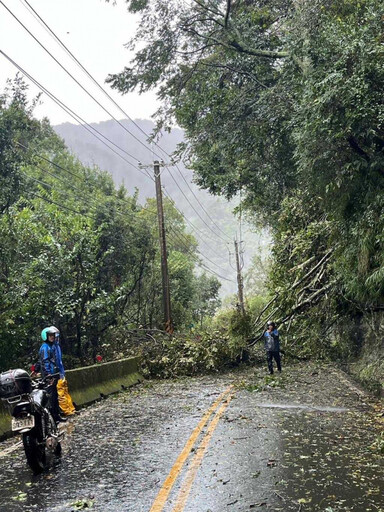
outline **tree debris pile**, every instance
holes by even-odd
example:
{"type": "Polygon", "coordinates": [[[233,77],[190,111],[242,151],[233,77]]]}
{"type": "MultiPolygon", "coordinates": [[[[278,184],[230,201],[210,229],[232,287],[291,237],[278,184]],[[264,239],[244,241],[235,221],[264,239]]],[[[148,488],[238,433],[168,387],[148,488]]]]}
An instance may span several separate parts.
{"type": "Polygon", "coordinates": [[[245,341],[236,340],[229,337],[227,333],[217,330],[203,331],[198,334],[194,333],[175,334],[171,335],[159,330],[143,331],[132,331],[131,338],[125,344],[133,354],[142,356],[142,371],[145,377],[167,378],[185,375],[194,375],[222,370],[227,367],[233,367],[241,362],[245,341]]]}

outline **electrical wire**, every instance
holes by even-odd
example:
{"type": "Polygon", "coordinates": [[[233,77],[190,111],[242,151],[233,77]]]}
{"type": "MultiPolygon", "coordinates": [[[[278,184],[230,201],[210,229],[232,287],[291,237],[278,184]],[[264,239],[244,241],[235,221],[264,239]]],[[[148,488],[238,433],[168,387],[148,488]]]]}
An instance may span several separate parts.
{"type": "Polygon", "coordinates": [[[23,68],[19,65],[8,55],[4,51],[0,50],[0,54],[2,55],[34,84],[47,94],[49,98],[53,101],[77,122],[84,123],[79,125],[86,130],[108,148],[137,171],[153,181],[153,178],[146,172],[141,171],[138,167],[119,153],[98,136],[99,135],[135,160],[135,157],[116,144],[95,128],[93,127],[55,96],[23,68]]]}
{"type": "MultiPolygon", "coordinates": [[[[29,3],[27,0],[23,0],[27,4],[30,10],[36,18],[56,41],[92,81],[121,112],[146,136],[147,141],[150,137],[133,119],[113,98],[99,83],[69,49],[29,3]]],[[[176,168],[189,189],[202,209],[215,226],[228,238],[230,238],[214,220],[196,195],[189,183],[188,183],[176,162],[175,164],[176,168]]],[[[156,141],[152,141],[167,157],[172,158],[156,141]]],[[[146,147],[142,142],[138,139],[128,130],[129,133],[139,142],[146,147]]],[[[171,170],[167,167],[169,174],[172,175],[171,170]]],[[[152,154],[154,154],[152,145],[152,154]]],[[[160,158],[161,158],[158,154],[154,153],[160,158]]]]}
{"type": "MultiPolygon", "coordinates": [[[[74,173],[54,162],[41,155],[34,153],[37,156],[47,162],[53,165],[59,169],[70,174],[83,182],[83,180],[78,174],[74,173]]],[[[60,177],[46,170],[35,164],[34,165],[40,170],[47,173],[53,177],[58,179],[78,192],[82,193],[82,191],[72,184],[68,183],[60,177]]],[[[198,250],[196,250],[197,253],[225,273],[225,269],[221,268],[218,264],[214,262],[204,254],[203,254],[198,250]]],[[[182,232],[178,232],[179,236],[179,240],[184,239],[185,243],[190,243],[186,237],[182,232]]],[[[41,181],[29,176],[29,178],[33,180],[50,187],[52,186],[47,183],[41,181]]],[[[152,211],[144,208],[142,209],[155,216],[157,216],[157,212],[152,211]]],[[[131,219],[134,216],[133,212],[127,212],[123,214],[119,212],[118,213],[123,216],[127,214],[131,215],[131,219]]],[[[27,150],[27,146],[16,141],[16,145],[17,144],[27,150]]],[[[182,245],[186,251],[190,251],[184,243],[182,245]]],[[[177,230],[172,225],[174,233],[177,230]]],[[[120,201],[124,201],[123,199],[119,199],[120,201]]],[[[128,205],[130,204],[126,201],[125,201],[128,205]]]]}
{"type": "MultiPolygon", "coordinates": [[[[47,158],[34,152],[32,154],[56,167],[57,168],[67,173],[71,176],[76,177],[82,184],[86,184],[90,185],[89,183],[85,182],[83,178],[77,174],[47,158]]],[[[46,169],[41,167],[35,163],[30,164],[52,177],[57,179],[67,186],[83,195],[83,191],[77,187],[73,184],[62,178],[62,177],[50,172],[46,169]]],[[[124,214],[117,211],[116,213],[122,216],[128,216],[133,219],[135,216],[134,212],[130,211],[125,211],[124,214]]],[[[115,197],[114,199],[121,204],[131,206],[130,202],[121,198],[115,197]]],[[[152,215],[157,216],[157,213],[145,208],[141,209],[146,211],[152,215]]],[[[16,144],[28,150],[27,146],[16,141],[15,142],[16,144]]],[[[49,186],[46,182],[45,184],[49,186]]]]}
{"type": "MultiPolygon", "coordinates": [[[[58,176],[35,164],[33,164],[34,167],[51,176],[57,179],[67,186],[69,186],[73,190],[82,193],[82,191],[77,187],[58,176]]],[[[52,189],[53,187],[52,185],[46,182],[36,178],[29,175],[25,171],[20,170],[23,174],[27,176],[27,178],[52,189]]],[[[92,204],[88,197],[87,202],[87,206],[95,212],[97,213],[98,209],[95,205],[95,200],[92,204]]],[[[124,214],[116,210],[116,214],[121,216],[125,218],[127,216],[134,216],[133,212],[125,212],[124,214]]],[[[64,193],[55,189],[56,192],[63,194],[64,193]]],[[[95,217],[92,218],[96,221],[95,217]]],[[[116,200],[119,198],[115,198],[116,200]]],[[[96,204],[99,205],[99,203],[96,204]]]]}
{"type": "MultiPolygon", "coordinates": [[[[195,259],[195,264],[212,274],[226,281],[232,282],[236,282],[235,281],[226,277],[221,275],[215,271],[213,270],[207,265],[197,259],[195,259]]],[[[174,233],[173,236],[175,236],[177,240],[179,240],[182,245],[182,240],[179,236],[179,235],[174,233]]],[[[190,252],[189,248],[187,251],[192,257],[193,258],[197,258],[195,257],[197,256],[190,252]]]]}
{"type": "MultiPolygon", "coordinates": [[[[42,180],[29,175],[25,172],[21,170],[20,172],[26,176],[27,178],[48,188],[53,189],[53,185],[42,180]]],[[[86,216],[92,219],[96,222],[97,221],[96,217],[80,211],[70,209],[68,210],[86,216]]],[[[97,212],[97,208],[88,200],[87,205],[91,211],[97,212]]],[[[37,166],[34,167],[38,167],[37,168],[58,179],[60,178],[37,166]]],[[[56,193],[62,195],[65,193],[59,190],[54,189],[56,193]]],[[[125,217],[125,215],[117,211],[116,213],[121,216],[125,217]]],[[[77,187],[71,186],[75,190],[79,190],[77,187]]],[[[69,209],[65,205],[60,205],[64,208],[69,209]]],[[[67,186],[71,184],[65,183],[67,186]]],[[[60,180],[63,181],[65,180],[60,180]]],[[[55,204],[57,203],[52,203],[55,204]]]]}
{"type": "MultiPolygon", "coordinates": [[[[219,274],[203,263],[199,261],[197,255],[191,251],[192,249],[185,244],[189,242],[185,235],[180,231],[176,231],[176,229],[171,229],[171,232],[168,231],[168,236],[174,241],[176,238],[187,253],[192,256],[193,260],[198,266],[202,267],[209,272],[223,279],[230,281],[230,280],[219,274]]],[[[72,209],[47,198],[42,197],[33,192],[30,192],[34,195],[51,203],[61,207],[67,210],[90,218],[96,221],[96,218],[80,211],[72,209]]],[[[46,173],[68,185],[73,189],[81,193],[80,189],[72,184],[68,183],[60,177],[34,164],[39,170],[46,173]]],[[[50,184],[37,178],[30,176],[25,172],[21,171],[27,178],[51,189],[54,187],[50,184]]],[[[200,251],[196,250],[197,254],[198,254],[206,259],[221,270],[225,272],[221,267],[201,253],[200,251]]],[[[87,205],[97,211],[96,207],[88,201],[87,205]]],[[[148,209],[144,209],[155,216],[158,214],[148,209]]],[[[130,215],[134,217],[133,212],[125,212],[130,215]]],[[[126,216],[120,212],[116,212],[122,216],[126,216]]],[[[62,170],[68,171],[68,170],[60,166],[62,170]]],[[[53,164],[57,165],[47,159],[44,159],[53,164]]],[[[19,144],[25,148],[27,147],[21,144],[19,144]]],[[[71,173],[74,174],[78,177],[75,173],[71,173]]]]}
{"type": "MultiPolygon", "coordinates": [[[[83,192],[72,184],[69,183],[65,180],[58,176],[35,164],[34,166],[51,176],[58,179],[74,190],[76,190],[81,193],[83,192]]],[[[83,180],[80,176],[48,159],[40,155],[36,155],[39,157],[60,169],[61,170],[70,174],[83,182],[83,180]]],[[[203,255],[198,249],[197,251],[200,255],[224,272],[226,271],[216,263],[211,260],[204,253],[203,255]]],[[[147,208],[142,209],[153,215],[157,217],[157,213],[147,208]]],[[[116,212],[123,216],[127,214],[132,216],[130,218],[134,217],[133,212],[125,212],[125,214],[118,212],[116,212]]],[[[122,199],[117,198],[115,199],[130,205],[129,202],[122,199]]],[[[16,144],[26,149],[28,149],[26,146],[16,141],[16,144]]],[[[188,242],[188,240],[184,234],[182,234],[185,241],[188,242]]],[[[168,226],[169,224],[169,220],[167,220],[168,226]]],[[[45,184],[49,186],[46,182],[45,184]]],[[[171,225],[173,227],[175,226],[171,225]]]]}
{"type": "MultiPolygon", "coordinates": [[[[184,176],[177,163],[174,163],[174,165],[178,171],[184,181],[201,208],[205,213],[207,216],[211,221],[219,230],[221,232],[230,240],[230,236],[222,230],[222,228],[218,225],[207,211],[203,204],[200,201],[184,176]]],[[[166,167],[170,175],[172,175],[170,169],[166,167]]],[[[216,234],[219,238],[223,240],[221,236],[216,234]]]]}
{"type": "Polygon", "coordinates": [[[203,218],[200,214],[194,207],[182,189],[173,175],[169,170],[167,166],[166,167],[172,179],[188,203],[191,207],[196,213],[201,220],[208,228],[211,231],[219,238],[226,243],[227,243],[225,239],[220,235],[214,232],[212,229],[203,218]]]}
{"type": "MultiPolygon", "coordinates": [[[[218,268],[223,272],[226,272],[226,269],[223,268],[219,265],[213,261],[204,254],[203,254],[198,250],[200,249],[196,249],[197,254],[204,258],[212,264],[218,268]]],[[[184,239],[187,244],[189,242],[186,236],[183,232],[179,231],[178,232],[178,233],[182,239],[184,239]]],[[[167,226],[167,221],[166,224],[167,226]]]]}
{"type": "MultiPolygon", "coordinates": [[[[177,208],[173,199],[172,198],[164,185],[162,185],[163,194],[171,201],[173,205],[177,210],[183,218],[191,227],[191,228],[200,239],[201,239],[206,236],[204,232],[203,232],[186,217],[183,212],[182,212],[177,208]],[[201,233],[201,234],[200,238],[197,233],[201,233]]],[[[209,247],[211,251],[217,255],[217,256],[222,258],[224,256],[218,254],[215,249],[214,249],[203,238],[205,244],[209,247]]],[[[228,250],[228,247],[225,248],[228,250]]]]}
{"type": "MultiPolygon", "coordinates": [[[[42,90],[59,106],[67,113],[78,122],[79,118],[82,123],[85,123],[81,125],[84,128],[107,147],[139,172],[153,181],[153,179],[148,172],[144,172],[129,161],[117,152],[107,144],[94,133],[90,129],[94,130],[101,136],[105,138],[120,149],[121,151],[125,151],[107,138],[100,132],[90,125],[82,118],[60,100],[47,89],[9,56],[0,49],[0,53],[20,71],[24,74],[36,85],[42,90]]],[[[174,202],[168,192],[168,197],[173,201],[174,206],[186,221],[187,220],[184,214],[179,210],[177,208],[174,202]]],[[[198,229],[188,219],[188,223],[196,230],[198,229]]],[[[127,154],[135,159],[134,155],[127,154]]]]}
{"type": "MultiPolygon", "coordinates": [[[[226,270],[206,256],[206,255],[201,253],[197,248],[195,252],[208,261],[213,265],[220,269],[222,272],[226,272],[226,270]]],[[[188,240],[186,236],[183,232],[179,231],[178,232],[179,236],[187,243],[188,243],[188,240]]],[[[167,222],[166,223],[167,225],[167,222]]]]}
{"type": "MultiPolygon", "coordinates": [[[[191,249],[184,245],[183,240],[176,231],[173,231],[170,237],[173,241],[178,240],[187,253],[192,257],[192,261],[197,265],[213,275],[227,281],[235,282],[227,278],[212,270],[209,266],[198,260],[196,255],[191,251],[191,249]]],[[[66,206],[51,199],[40,195],[33,191],[28,192],[36,197],[40,199],[56,206],[67,211],[92,219],[93,221],[97,221],[95,217],[86,213],[78,211],[66,206]]],[[[27,178],[44,186],[46,186],[52,189],[54,187],[48,183],[28,175],[22,171],[27,178]]]]}
{"type": "Polygon", "coordinates": [[[133,134],[107,109],[75,78],[65,67],[39,40],[26,26],[23,22],[21,22],[15,14],[6,6],[2,0],[0,0],[0,3],[9,13],[39,45],[59,66],[90,98],[100,106],[104,112],[105,112],[139,143],[148,149],[147,145],[144,143],[133,134]]]}
{"type": "Polygon", "coordinates": [[[70,208],[56,202],[51,199],[45,198],[34,192],[32,191],[29,193],[40,199],[56,206],[60,208],[85,217],[92,218],[90,219],[95,220],[94,217],[76,210],[70,208]]]}
{"type": "MultiPolygon", "coordinates": [[[[81,118],[68,107],[63,103],[59,100],[45,88],[40,84],[35,79],[19,66],[8,56],[2,51],[1,52],[2,54],[23,73],[27,75],[33,82],[41,88],[55,101],[68,113],[73,117],[74,117],[77,123],[79,118],[83,123],[103,137],[111,143],[116,146],[122,151],[125,152],[125,151],[107,138],[93,127],[92,127],[81,118]]],[[[33,35],[17,18],[4,4],[1,0],[0,2],[6,9],[23,27],[44,49],[62,68],[66,71],[85,92],[87,92],[85,89],[57,60],[33,35]]],[[[218,236],[207,223],[206,223],[195,209],[180,187],[179,188],[191,206],[194,210],[199,216],[206,226],[217,236],[218,236]]],[[[120,154],[116,152],[111,148],[103,141],[92,132],[91,133],[102,142],[110,149],[125,160],[120,154]]],[[[103,108],[101,104],[90,95],[104,110],[122,126],[107,110],[103,108]]],[[[212,263],[220,268],[218,265],[204,255],[206,259],[212,263]]],[[[140,173],[141,171],[134,166],[131,162],[127,161],[131,166],[136,168],[140,173]]],[[[177,185],[178,185],[172,174],[168,169],[172,177],[177,185]]],[[[220,237],[225,242],[225,240],[220,237]]],[[[133,155],[128,155],[131,156],[133,155]]],[[[224,276],[219,276],[222,277],[224,276]]]]}

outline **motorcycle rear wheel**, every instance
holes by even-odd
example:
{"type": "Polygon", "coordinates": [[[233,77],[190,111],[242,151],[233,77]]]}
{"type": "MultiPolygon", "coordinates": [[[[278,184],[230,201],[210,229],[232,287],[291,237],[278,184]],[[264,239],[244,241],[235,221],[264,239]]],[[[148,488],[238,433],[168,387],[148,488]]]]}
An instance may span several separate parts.
{"type": "Polygon", "coordinates": [[[28,464],[32,470],[34,474],[39,474],[45,470],[46,464],[45,444],[40,444],[34,432],[31,431],[23,434],[23,441],[24,449],[28,464]]]}

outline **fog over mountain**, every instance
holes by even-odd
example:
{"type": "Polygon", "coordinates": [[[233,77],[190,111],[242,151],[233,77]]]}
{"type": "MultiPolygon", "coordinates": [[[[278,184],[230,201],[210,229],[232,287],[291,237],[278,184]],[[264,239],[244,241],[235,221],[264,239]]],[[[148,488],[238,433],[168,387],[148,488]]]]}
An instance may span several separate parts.
{"type": "MultiPolygon", "coordinates": [[[[226,202],[228,201],[211,195],[194,184],[192,171],[179,164],[179,171],[176,167],[162,168],[162,183],[166,194],[174,200],[176,206],[200,231],[197,236],[189,224],[187,227],[197,238],[204,263],[217,273],[232,279],[233,283],[222,280],[221,296],[237,292],[236,284],[235,259],[233,255],[233,244],[230,240],[238,233],[239,225],[238,219],[232,212],[239,201],[226,202]],[[196,196],[218,226],[228,235],[229,239],[214,225],[201,207],[182,177],[180,171],[196,196]],[[206,225],[211,226],[217,237],[206,225]],[[204,241],[215,249],[215,253],[204,241]],[[221,239],[227,239],[228,245],[221,239]]],[[[113,149],[110,149],[82,126],[66,123],[54,127],[55,131],[63,138],[72,152],[86,165],[95,165],[111,174],[117,186],[124,185],[131,194],[138,188],[140,201],[144,203],[146,198],[155,196],[154,184],[151,178],[140,172],[124,160],[131,161],[137,168],[139,163],[150,166],[146,171],[151,177],[153,173],[151,166],[153,159],[169,161],[169,157],[153,144],[153,155],[147,143],[145,135],[129,119],[120,121],[132,134],[128,133],[113,120],[90,125],[112,142],[104,141],[113,149]],[[124,152],[116,147],[120,147],[124,152]]],[[[244,263],[244,271],[248,267],[253,256],[264,243],[260,236],[250,231],[248,225],[243,225],[243,238],[245,242],[244,263]]],[[[179,143],[183,141],[183,131],[175,127],[171,133],[165,133],[158,143],[169,156],[174,151],[179,143]]],[[[136,120],[137,125],[146,133],[151,133],[155,124],[148,120],[136,120]]]]}

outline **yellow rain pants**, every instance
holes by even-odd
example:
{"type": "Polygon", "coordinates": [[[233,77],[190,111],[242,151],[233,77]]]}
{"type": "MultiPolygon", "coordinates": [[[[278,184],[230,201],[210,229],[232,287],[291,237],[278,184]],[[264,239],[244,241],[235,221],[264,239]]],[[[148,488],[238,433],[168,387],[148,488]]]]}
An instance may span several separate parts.
{"type": "Polygon", "coordinates": [[[68,388],[68,384],[65,378],[63,379],[59,379],[57,383],[57,388],[59,404],[61,410],[64,415],[67,416],[71,415],[75,413],[75,408],[72,401],[68,388]]]}

